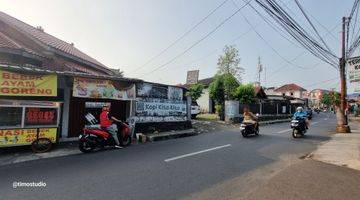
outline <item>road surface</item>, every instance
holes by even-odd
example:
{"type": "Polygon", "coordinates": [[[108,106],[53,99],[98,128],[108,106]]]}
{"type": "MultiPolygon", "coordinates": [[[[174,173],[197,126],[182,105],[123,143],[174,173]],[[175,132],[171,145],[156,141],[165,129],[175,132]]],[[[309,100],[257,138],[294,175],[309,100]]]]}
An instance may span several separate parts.
{"type": "Polygon", "coordinates": [[[109,150],[100,152],[39,160],[9,165],[0,167],[0,199],[54,199],[58,200],[90,199],[204,199],[209,191],[215,192],[225,198],[237,193],[237,196],[248,193],[255,186],[272,177],[280,170],[298,162],[309,153],[316,149],[318,144],[329,139],[329,132],[335,129],[335,116],[331,114],[315,114],[312,125],[306,137],[301,139],[292,139],[288,123],[275,124],[261,127],[260,137],[242,138],[238,130],[229,128],[225,130],[202,134],[196,136],[136,145],[120,150],[109,150]],[[47,187],[23,187],[13,188],[13,182],[45,182],[47,187]]]}

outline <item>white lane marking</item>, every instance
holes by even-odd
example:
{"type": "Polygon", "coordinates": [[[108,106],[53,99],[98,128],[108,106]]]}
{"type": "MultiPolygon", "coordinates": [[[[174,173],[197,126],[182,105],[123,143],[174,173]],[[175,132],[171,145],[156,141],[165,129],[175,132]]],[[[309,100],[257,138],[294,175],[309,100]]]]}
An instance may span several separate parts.
{"type": "Polygon", "coordinates": [[[324,118],[325,121],[329,119],[328,118],[324,118]]]}
{"type": "Polygon", "coordinates": [[[310,125],[314,125],[320,122],[312,122],[314,123],[310,123],[310,125]]]}
{"type": "Polygon", "coordinates": [[[199,154],[215,150],[231,146],[231,144],[227,144],[227,145],[218,146],[213,148],[203,150],[187,154],[185,154],[183,155],[170,158],[163,160],[166,162],[168,162],[183,158],[199,154]]]}
{"type": "Polygon", "coordinates": [[[283,130],[276,133],[284,133],[289,131],[293,129],[285,129],[287,130],[283,130]]]}

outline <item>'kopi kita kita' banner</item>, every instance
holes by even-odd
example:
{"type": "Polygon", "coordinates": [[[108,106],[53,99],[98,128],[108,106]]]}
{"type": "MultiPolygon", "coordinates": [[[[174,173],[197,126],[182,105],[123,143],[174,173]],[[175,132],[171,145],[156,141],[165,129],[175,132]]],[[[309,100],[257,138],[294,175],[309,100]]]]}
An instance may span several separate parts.
{"type": "Polygon", "coordinates": [[[46,75],[42,75],[26,74],[11,72],[3,70],[0,70],[0,96],[57,96],[57,74],[46,75]]]}

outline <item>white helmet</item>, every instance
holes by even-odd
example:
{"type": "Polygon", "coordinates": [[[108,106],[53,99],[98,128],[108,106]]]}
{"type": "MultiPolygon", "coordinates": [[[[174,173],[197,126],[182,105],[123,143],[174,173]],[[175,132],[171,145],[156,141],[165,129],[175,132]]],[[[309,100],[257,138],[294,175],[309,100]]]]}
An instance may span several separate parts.
{"type": "Polygon", "coordinates": [[[301,107],[297,107],[296,111],[297,109],[297,112],[302,112],[303,110],[304,109],[300,106],[301,107]]]}

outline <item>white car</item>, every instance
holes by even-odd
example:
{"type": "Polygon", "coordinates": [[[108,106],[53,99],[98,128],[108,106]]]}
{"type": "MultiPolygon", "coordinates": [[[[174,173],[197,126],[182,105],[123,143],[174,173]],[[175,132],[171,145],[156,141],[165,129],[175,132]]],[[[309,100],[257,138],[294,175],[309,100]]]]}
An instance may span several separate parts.
{"type": "Polygon", "coordinates": [[[197,118],[196,117],[200,112],[200,108],[197,103],[198,102],[192,102],[191,109],[191,118],[193,119],[197,118]]]}

